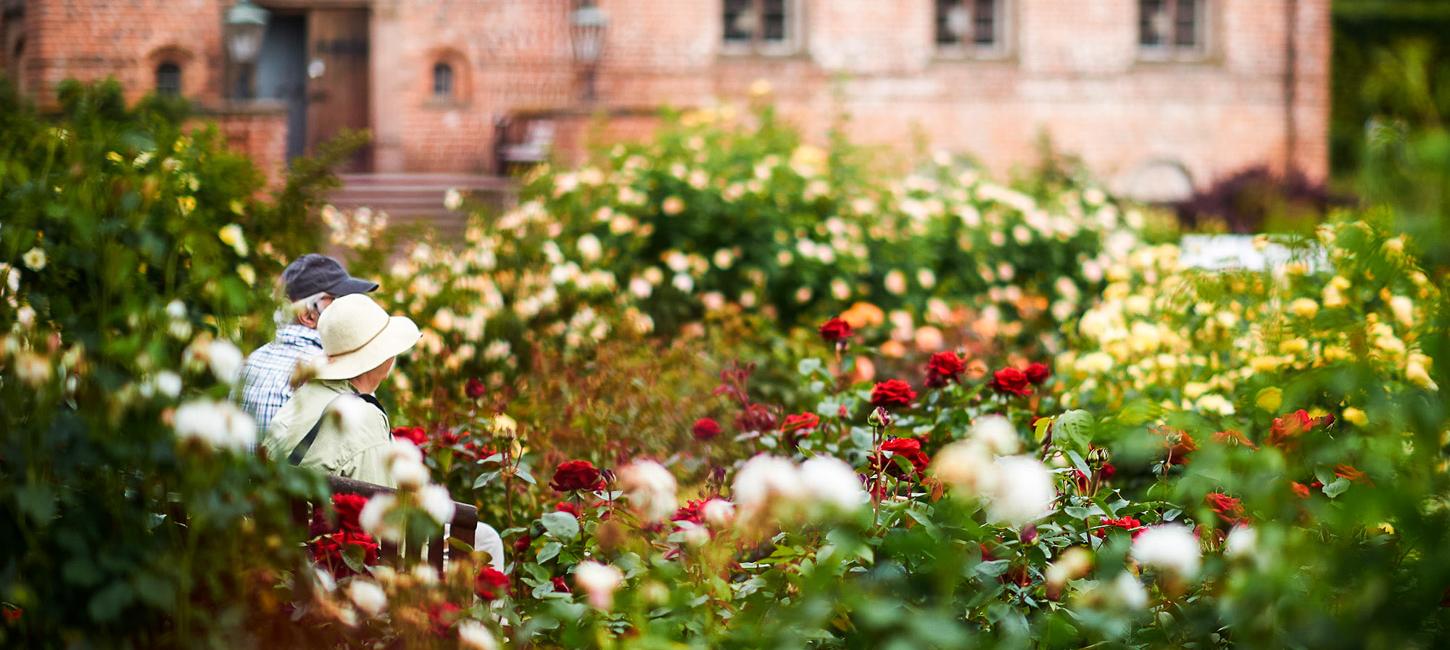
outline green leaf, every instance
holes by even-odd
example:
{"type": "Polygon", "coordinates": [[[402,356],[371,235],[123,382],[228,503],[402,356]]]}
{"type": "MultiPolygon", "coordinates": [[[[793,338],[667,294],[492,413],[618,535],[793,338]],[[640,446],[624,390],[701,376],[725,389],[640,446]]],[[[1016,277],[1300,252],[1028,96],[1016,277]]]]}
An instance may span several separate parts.
{"type": "Polygon", "coordinates": [[[364,557],[364,551],[363,547],[357,545],[349,544],[344,549],[342,555],[342,559],[349,569],[357,573],[363,573],[365,570],[364,557]]]}
{"type": "Polygon", "coordinates": [[[563,547],[559,542],[551,541],[540,548],[536,556],[536,561],[542,564],[558,556],[563,547]]]}
{"type": "Polygon", "coordinates": [[[1092,429],[1095,422],[1093,416],[1086,411],[1079,409],[1075,409],[1066,412],[1057,417],[1052,424],[1052,431],[1055,444],[1061,447],[1085,451],[1092,439],[1092,429]]]}
{"type": "Polygon", "coordinates": [[[538,483],[526,466],[521,465],[516,468],[516,476],[530,485],[535,485],[538,483]]]}
{"type": "Polygon", "coordinates": [[[1092,477],[1092,472],[1086,463],[1084,458],[1075,450],[1068,450],[1067,454],[1072,462],[1076,470],[1080,472],[1085,476],[1092,477]]]}
{"type": "Polygon", "coordinates": [[[993,560],[979,563],[975,568],[976,573],[981,577],[988,578],[994,578],[1004,573],[1008,570],[1010,564],[1009,560],[993,560]]]}
{"type": "Polygon", "coordinates": [[[500,471],[485,472],[479,475],[472,485],[473,489],[479,489],[491,482],[499,476],[500,471]]]}
{"type": "Polygon", "coordinates": [[[578,520],[571,514],[563,512],[551,512],[543,515],[539,520],[550,536],[565,540],[571,540],[577,537],[580,531],[578,520]]]}
{"type": "Polygon", "coordinates": [[[1057,418],[1049,417],[1044,417],[1038,419],[1034,426],[1034,439],[1040,443],[1044,439],[1049,428],[1055,420],[1057,418]]]}
{"type": "Polygon", "coordinates": [[[1334,480],[1324,485],[1322,491],[1327,497],[1333,499],[1347,491],[1350,486],[1350,481],[1342,477],[1338,477],[1334,480]]]}

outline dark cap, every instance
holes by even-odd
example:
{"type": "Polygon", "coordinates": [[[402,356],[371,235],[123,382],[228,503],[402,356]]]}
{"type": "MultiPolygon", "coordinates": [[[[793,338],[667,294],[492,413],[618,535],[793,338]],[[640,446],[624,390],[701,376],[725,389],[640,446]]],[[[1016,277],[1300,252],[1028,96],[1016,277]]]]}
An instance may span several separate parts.
{"type": "Polygon", "coordinates": [[[295,260],[284,270],[283,277],[286,294],[289,300],[296,301],[318,293],[326,292],[336,298],[346,295],[371,292],[379,288],[378,284],[350,276],[340,262],[330,257],[314,253],[305,255],[295,260]]]}

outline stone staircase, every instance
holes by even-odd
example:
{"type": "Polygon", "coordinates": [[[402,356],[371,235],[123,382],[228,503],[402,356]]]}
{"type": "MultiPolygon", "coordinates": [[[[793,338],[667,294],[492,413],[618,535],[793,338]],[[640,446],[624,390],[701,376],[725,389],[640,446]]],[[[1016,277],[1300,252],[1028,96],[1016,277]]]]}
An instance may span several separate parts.
{"type": "Polygon", "coordinates": [[[509,206],[514,202],[516,189],[512,180],[503,177],[452,173],[401,173],[351,173],[338,175],[344,185],[329,195],[329,201],[337,208],[349,211],[366,206],[377,212],[386,212],[389,216],[389,227],[420,225],[436,232],[439,241],[462,241],[467,216],[465,212],[448,210],[443,203],[448,189],[456,189],[468,199],[467,204],[483,204],[495,209],[509,206]]]}

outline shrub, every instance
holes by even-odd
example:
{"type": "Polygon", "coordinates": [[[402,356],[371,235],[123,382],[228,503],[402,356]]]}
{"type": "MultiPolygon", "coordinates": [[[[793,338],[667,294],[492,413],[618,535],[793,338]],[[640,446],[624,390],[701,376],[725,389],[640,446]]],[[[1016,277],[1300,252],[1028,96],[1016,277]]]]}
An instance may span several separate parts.
{"type": "Polygon", "coordinates": [[[282,572],[299,565],[301,531],[291,520],[291,500],[321,494],[321,478],[259,461],[246,449],[250,420],[222,401],[242,356],[230,340],[263,331],[273,305],[264,279],[276,271],[244,224],[258,225],[260,176],[245,159],[222,149],[212,128],[185,133],[165,106],[146,103],[127,109],[115,84],[65,86],[59,116],[47,121],[6,92],[0,111],[0,214],[0,390],[0,534],[12,548],[0,560],[0,598],[18,619],[0,627],[0,643],[41,648],[97,637],[116,645],[190,645],[231,639],[280,607],[269,591],[282,572]]]}

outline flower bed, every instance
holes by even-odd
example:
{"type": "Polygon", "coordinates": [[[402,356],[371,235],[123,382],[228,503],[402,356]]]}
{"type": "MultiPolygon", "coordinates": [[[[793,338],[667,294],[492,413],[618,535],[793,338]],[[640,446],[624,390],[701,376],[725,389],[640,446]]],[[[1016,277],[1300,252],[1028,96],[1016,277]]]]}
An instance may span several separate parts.
{"type": "Polygon", "coordinates": [[[1450,582],[1444,433],[1450,422],[1438,392],[1447,327],[1443,298],[1393,233],[1348,215],[1318,233],[1330,270],[1205,274],[1180,267],[1174,247],[1146,243],[1122,206],[1089,190],[1030,198],[937,162],[897,181],[853,161],[851,148],[813,151],[765,110],[745,116],[754,135],[719,114],[686,116],[653,143],[614,150],[592,168],[547,171],[530,181],[518,210],[474,221],[466,246],[419,248],[382,280],[397,309],[431,325],[385,397],[399,407],[389,465],[403,490],[368,500],[341,494],[309,530],[290,523],[292,499],[324,501],[317,478],[247,453],[251,422],[223,399],[240,351],[223,339],[254,330],[268,308],[241,268],[268,268],[267,243],[241,195],[201,198],[210,145],[93,114],[100,131],[29,129],[21,172],[59,155],[53,174],[89,173],[74,193],[57,177],[5,196],[26,227],[0,231],[0,419],[0,532],[25,544],[0,573],[0,642],[42,647],[62,638],[107,638],[135,645],[617,646],[1218,646],[1432,646],[1445,634],[1442,604],[1450,582]],[[455,544],[448,570],[383,561],[383,542],[409,547],[441,534],[455,499],[476,504],[509,548],[502,571],[455,544]],[[94,255],[71,243],[90,231],[106,233],[94,255]],[[130,231],[96,214],[129,214],[130,231]],[[82,301],[67,283],[98,288],[82,301]]]}

